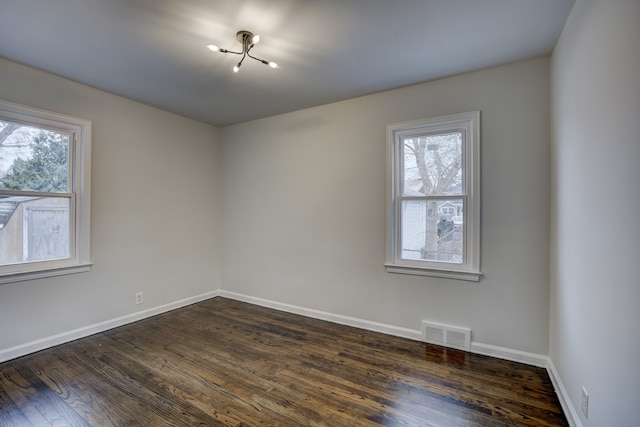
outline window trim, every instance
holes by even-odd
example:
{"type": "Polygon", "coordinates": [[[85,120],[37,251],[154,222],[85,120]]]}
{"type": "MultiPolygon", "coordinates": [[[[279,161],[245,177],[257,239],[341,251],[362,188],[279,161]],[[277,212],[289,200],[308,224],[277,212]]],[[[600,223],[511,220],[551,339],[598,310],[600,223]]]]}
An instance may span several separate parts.
{"type": "Polygon", "coordinates": [[[70,232],[70,242],[73,242],[69,258],[58,260],[38,261],[0,266],[0,284],[69,274],[89,271],[92,265],[90,255],[91,162],[91,147],[92,121],[0,100],[0,118],[27,125],[32,125],[43,128],[48,128],[66,132],[70,134],[70,173],[71,177],[69,190],[71,207],[70,211],[72,226],[70,232]]]}
{"type": "MultiPolygon", "coordinates": [[[[482,274],[480,270],[480,111],[468,112],[387,125],[387,215],[386,238],[386,258],[385,267],[387,272],[458,279],[472,281],[479,281],[482,274]],[[454,198],[466,198],[463,225],[463,264],[455,264],[442,262],[405,260],[401,258],[400,236],[402,227],[400,213],[402,166],[403,160],[401,138],[409,135],[421,133],[439,133],[443,131],[456,130],[462,128],[466,129],[463,158],[463,166],[465,173],[465,194],[454,198]]],[[[441,198],[450,198],[448,195],[441,198]]]]}

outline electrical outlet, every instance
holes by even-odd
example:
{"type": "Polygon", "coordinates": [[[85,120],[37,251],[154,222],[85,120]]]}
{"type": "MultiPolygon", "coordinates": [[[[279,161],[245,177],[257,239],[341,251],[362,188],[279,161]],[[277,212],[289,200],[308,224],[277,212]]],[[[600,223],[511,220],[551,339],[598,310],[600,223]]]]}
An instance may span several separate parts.
{"type": "Polygon", "coordinates": [[[586,420],[588,418],[588,414],[589,396],[587,391],[583,386],[582,389],[582,401],[581,408],[586,420]]]}
{"type": "Polygon", "coordinates": [[[143,292],[137,292],[135,296],[135,304],[138,305],[143,303],[143,292]]]}

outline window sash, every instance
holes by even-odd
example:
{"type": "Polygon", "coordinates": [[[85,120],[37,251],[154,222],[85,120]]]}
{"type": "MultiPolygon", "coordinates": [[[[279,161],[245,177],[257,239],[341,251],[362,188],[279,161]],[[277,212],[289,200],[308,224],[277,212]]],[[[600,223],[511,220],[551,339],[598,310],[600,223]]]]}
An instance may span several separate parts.
{"type": "MultiPolygon", "coordinates": [[[[397,221],[396,242],[397,251],[396,252],[396,263],[415,263],[416,266],[420,266],[433,263],[433,265],[441,265],[462,266],[468,258],[467,243],[464,214],[467,201],[466,196],[436,196],[414,197],[405,197],[398,197],[397,208],[397,218],[403,218],[403,209],[406,201],[423,201],[427,202],[432,201],[461,201],[463,212],[463,219],[461,233],[460,254],[462,258],[459,262],[442,260],[431,260],[427,258],[415,259],[404,257],[403,254],[407,250],[407,246],[404,241],[405,233],[405,229],[408,228],[406,222],[402,220],[397,221]]],[[[437,249],[436,253],[444,255],[446,251],[445,249],[437,249]]],[[[436,236],[431,236],[440,240],[440,236],[436,234],[436,236]]],[[[451,223],[452,231],[454,231],[455,226],[451,223]]],[[[423,252],[427,250],[427,247],[422,247],[423,252]]],[[[439,224],[435,223],[437,232],[439,224]]],[[[429,231],[425,229],[425,234],[429,231]]],[[[439,223],[439,215],[437,219],[439,223]]],[[[430,237],[425,235],[425,238],[430,237]]]]}
{"type": "MultiPolygon", "coordinates": [[[[74,174],[74,153],[76,136],[74,132],[67,128],[56,127],[47,121],[42,123],[42,124],[32,118],[26,119],[20,119],[12,117],[11,115],[5,114],[0,110],[0,121],[8,122],[22,126],[29,127],[39,130],[57,133],[66,135],[68,143],[67,150],[67,187],[66,192],[73,192],[74,174]]],[[[27,192],[28,190],[12,190],[27,192]]],[[[4,190],[0,189],[0,191],[11,191],[9,190],[4,190]]]]}
{"type": "MultiPolygon", "coordinates": [[[[461,144],[460,150],[461,158],[461,165],[460,169],[461,177],[461,183],[459,192],[455,195],[464,195],[467,193],[466,188],[466,178],[467,172],[465,167],[465,163],[466,131],[466,127],[458,127],[445,130],[413,132],[399,132],[397,136],[397,157],[400,163],[398,169],[399,174],[398,181],[399,189],[397,195],[405,194],[404,187],[406,183],[405,173],[407,169],[406,160],[404,149],[406,141],[410,139],[435,137],[453,134],[460,134],[461,144]]],[[[446,195],[443,191],[442,193],[431,194],[434,196],[441,196],[446,195]]]]}

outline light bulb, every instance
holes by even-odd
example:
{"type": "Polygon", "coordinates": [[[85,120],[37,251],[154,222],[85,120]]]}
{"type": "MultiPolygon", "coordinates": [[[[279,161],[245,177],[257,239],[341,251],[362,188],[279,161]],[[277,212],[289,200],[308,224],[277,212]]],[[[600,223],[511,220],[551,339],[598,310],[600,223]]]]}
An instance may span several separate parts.
{"type": "Polygon", "coordinates": [[[278,64],[274,62],[270,61],[272,62],[268,62],[268,66],[274,69],[277,68],[278,68],[278,64]]]}
{"type": "Polygon", "coordinates": [[[236,73],[239,71],[241,64],[242,63],[239,63],[233,67],[233,72],[236,73]]]}
{"type": "Polygon", "coordinates": [[[219,47],[215,45],[211,44],[206,46],[209,50],[210,50],[214,52],[220,51],[219,47]]]}
{"type": "Polygon", "coordinates": [[[252,39],[252,44],[258,44],[260,40],[260,36],[258,35],[254,35],[252,39]]]}

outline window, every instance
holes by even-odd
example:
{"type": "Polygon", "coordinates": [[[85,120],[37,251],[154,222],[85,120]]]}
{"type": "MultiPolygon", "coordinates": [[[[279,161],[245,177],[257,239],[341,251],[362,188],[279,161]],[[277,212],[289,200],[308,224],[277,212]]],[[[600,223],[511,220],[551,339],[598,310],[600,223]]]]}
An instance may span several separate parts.
{"type": "Polygon", "coordinates": [[[479,261],[480,253],[480,112],[476,111],[422,120],[388,125],[388,175],[387,252],[386,268],[388,272],[445,277],[475,281],[480,279],[479,261]]]}
{"type": "Polygon", "coordinates": [[[6,102],[0,101],[0,284],[15,281],[86,271],[90,268],[90,217],[90,176],[91,122],[84,120],[6,102]]]}

